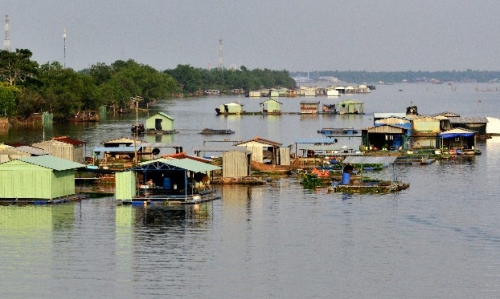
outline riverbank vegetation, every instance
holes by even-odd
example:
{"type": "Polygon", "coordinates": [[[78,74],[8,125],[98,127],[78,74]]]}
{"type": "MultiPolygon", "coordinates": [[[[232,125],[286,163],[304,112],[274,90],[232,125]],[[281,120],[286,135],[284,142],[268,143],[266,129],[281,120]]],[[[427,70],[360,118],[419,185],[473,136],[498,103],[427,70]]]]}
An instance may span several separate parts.
{"type": "Polygon", "coordinates": [[[239,69],[229,69],[217,68],[209,70],[191,67],[190,65],[179,65],[174,69],[160,71],[132,60],[118,60],[111,64],[97,63],[86,69],[78,71],[64,67],[58,62],[40,64],[32,60],[32,52],[27,49],[18,49],[14,52],[0,51],[0,116],[20,120],[27,119],[34,113],[51,112],[55,121],[67,121],[80,111],[96,110],[103,105],[116,108],[129,108],[132,98],[141,97],[144,101],[140,104],[153,103],[164,98],[202,95],[204,90],[216,89],[224,93],[235,89],[244,90],[282,87],[295,88],[295,82],[286,71],[275,71],[264,69],[249,70],[243,66],[239,69]]]}

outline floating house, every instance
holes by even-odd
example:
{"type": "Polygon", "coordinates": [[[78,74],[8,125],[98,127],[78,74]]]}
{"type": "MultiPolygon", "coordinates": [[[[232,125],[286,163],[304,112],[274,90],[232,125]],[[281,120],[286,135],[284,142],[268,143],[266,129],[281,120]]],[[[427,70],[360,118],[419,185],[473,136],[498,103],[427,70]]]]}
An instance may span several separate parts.
{"type": "Polygon", "coordinates": [[[251,90],[250,92],[249,90],[248,96],[251,97],[261,97],[261,91],[259,90],[251,90]]]}
{"type": "Polygon", "coordinates": [[[362,141],[361,146],[362,150],[407,150],[407,134],[408,130],[402,127],[391,125],[380,125],[378,126],[371,127],[362,130],[361,139],[362,141]]]}
{"type": "Polygon", "coordinates": [[[268,99],[268,100],[261,102],[260,105],[262,109],[262,114],[267,115],[280,115],[281,113],[281,107],[282,103],[274,99],[268,99]]]}
{"type": "Polygon", "coordinates": [[[326,95],[329,97],[336,97],[340,96],[340,92],[337,90],[333,88],[327,88],[326,91],[326,95]]]}
{"type": "Polygon", "coordinates": [[[283,148],[281,143],[276,142],[258,137],[256,137],[250,140],[241,142],[235,144],[235,146],[244,147],[252,153],[252,160],[259,163],[275,165],[290,165],[290,148],[287,147],[283,148]]]}
{"type": "Polygon", "coordinates": [[[452,128],[461,128],[474,131],[477,132],[477,136],[481,136],[482,137],[486,136],[487,127],[488,121],[487,117],[449,117],[449,121],[451,125],[452,128]]]}
{"type": "Polygon", "coordinates": [[[319,111],[319,106],[320,102],[318,101],[301,101],[300,104],[300,113],[303,114],[317,114],[319,111]]]}
{"type": "Polygon", "coordinates": [[[476,136],[477,132],[461,128],[456,128],[451,130],[439,133],[438,135],[439,137],[440,147],[443,153],[456,154],[476,154],[481,153],[476,150],[476,136]]]}
{"type": "Polygon", "coordinates": [[[94,148],[92,152],[93,165],[98,163],[99,168],[108,169],[121,170],[131,168],[135,162],[153,159],[154,154],[153,152],[154,148],[148,143],[143,142],[139,140],[125,137],[118,138],[102,142],[103,146],[94,148]]]}
{"type": "Polygon", "coordinates": [[[339,114],[364,114],[364,104],[361,102],[353,100],[347,100],[339,102],[338,107],[337,109],[339,114]]]}
{"type": "Polygon", "coordinates": [[[73,195],[75,194],[75,169],[82,168],[86,165],[49,155],[43,156],[39,156],[23,157],[19,159],[8,161],[0,164],[0,198],[5,199],[40,199],[51,200],[73,195]]]}
{"type": "Polygon", "coordinates": [[[32,144],[32,146],[38,148],[43,149],[47,153],[53,156],[68,160],[74,162],[83,163],[85,158],[84,156],[85,146],[86,142],[70,138],[66,136],[61,136],[59,137],[55,137],[50,140],[32,144]]]}
{"type": "Polygon", "coordinates": [[[215,108],[217,115],[223,115],[236,114],[236,115],[244,113],[243,106],[242,104],[232,102],[230,103],[222,104],[217,108],[215,108]]]}
{"type": "Polygon", "coordinates": [[[154,115],[147,118],[145,124],[145,134],[172,134],[176,133],[174,126],[174,118],[162,112],[159,112],[154,115]]]}
{"type": "Polygon", "coordinates": [[[500,120],[499,118],[487,117],[488,122],[486,130],[486,134],[492,136],[496,136],[500,135],[500,120]]]}
{"type": "Polygon", "coordinates": [[[210,164],[187,158],[180,159],[170,158],[161,158],[141,163],[136,167],[130,170],[116,173],[116,199],[123,201],[137,201],[141,203],[158,201],[163,202],[170,202],[191,203],[214,199],[213,192],[210,188],[210,182],[211,172],[222,169],[220,167],[210,164]]]}
{"type": "Polygon", "coordinates": [[[436,143],[437,139],[437,135],[441,132],[441,120],[435,117],[422,116],[420,117],[414,117],[412,120],[412,133],[409,137],[410,144],[412,149],[429,148],[438,148],[436,143]]]}

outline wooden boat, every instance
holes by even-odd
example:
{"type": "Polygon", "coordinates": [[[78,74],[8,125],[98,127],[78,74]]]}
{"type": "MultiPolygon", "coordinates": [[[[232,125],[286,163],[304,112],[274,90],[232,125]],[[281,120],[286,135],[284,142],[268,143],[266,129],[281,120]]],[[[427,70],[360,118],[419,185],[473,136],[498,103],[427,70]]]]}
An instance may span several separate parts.
{"type": "Polygon", "coordinates": [[[399,181],[378,181],[374,180],[372,181],[360,181],[356,183],[342,184],[333,184],[327,189],[332,192],[355,193],[388,193],[400,191],[409,188],[410,184],[399,181]]]}
{"type": "Polygon", "coordinates": [[[214,129],[204,128],[200,133],[200,134],[207,135],[223,135],[234,134],[235,132],[231,130],[227,129],[214,129]]]}
{"type": "Polygon", "coordinates": [[[328,135],[333,135],[352,134],[356,134],[359,132],[358,131],[351,127],[341,128],[326,127],[319,130],[317,131],[318,133],[328,135]]]}
{"type": "Polygon", "coordinates": [[[402,157],[395,160],[396,165],[397,164],[416,165],[427,165],[431,164],[435,162],[435,159],[431,158],[421,157],[423,158],[406,158],[402,157]]]}
{"type": "Polygon", "coordinates": [[[292,165],[279,165],[267,164],[251,160],[251,168],[256,171],[265,173],[280,174],[290,174],[292,170],[292,165]]]}

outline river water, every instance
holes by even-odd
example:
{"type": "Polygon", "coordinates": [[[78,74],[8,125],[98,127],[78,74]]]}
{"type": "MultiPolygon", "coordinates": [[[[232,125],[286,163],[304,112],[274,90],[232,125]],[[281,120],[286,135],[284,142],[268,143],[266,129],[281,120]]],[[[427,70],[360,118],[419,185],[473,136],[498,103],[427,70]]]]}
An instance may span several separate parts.
{"type": "MultiPolygon", "coordinates": [[[[261,186],[228,186],[218,187],[223,199],[208,203],[172,209],[117,206],[113,197],[85,200],[79,203],[48,206],[0,206],[0,298],[425,298],[498,298],[500,294],[500,136],[477,143],[483,155],[437,162],[426,166],[396,165],[373,175],[385,178],[396,178],[410,183],[410,188],[399,193],[384,195],[352,195],[304,190],[295,178],[282,178],[261,186]]],[[[221,117],[214,114],[218,104],[235,101],[244,104],[246,111],[259,111],[259,102],[264,100],[233,96],[168,100],[153,107],[174,117],[178,134],[163,137],[160,141],[181,144],[189,155],[198,149],[231,147],[218,137],[197,134],[205,127],[237,131],[229,140],[246,140],[258,136],[288,145],[298,138],[318,138],[317,130],[323,127],[346,126],[360,128],[372,125],[374,112],[404,112],[408,105],[417,105],[421,115],[450,111],[465,116],[488,116],[500,118],[500,84],[470,84],[410,84],[380,85],[369,95],[342,96],[338,99],[316,98],[281,99],[283,111],[298,112],[300,101],[309,99],[331,104],[349,97],[364,102],[366,115],[360,116],[306,116],[287,114],[275,117],[249,116],[221,117]]],[[[135,114],[122,117],[109,117],[97,124],[75,124],[35,130],[12,130],[0,134],[0,142],[35,142],[62,135],[87,141],[87,152],[105,140],[130,135],[130,124],[135,121],[135,114]]],[[[142,122],[148,115],[138,114],[142,122]]]]}

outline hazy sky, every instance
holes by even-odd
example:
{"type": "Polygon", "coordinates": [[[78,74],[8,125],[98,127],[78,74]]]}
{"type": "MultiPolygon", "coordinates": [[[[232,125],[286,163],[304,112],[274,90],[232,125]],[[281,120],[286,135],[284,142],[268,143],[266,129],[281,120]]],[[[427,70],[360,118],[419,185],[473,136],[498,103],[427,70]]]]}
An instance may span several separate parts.
{"type": "Polygon", "coordinates": [[[59,61],[78,71],[98,62],[109,64],[119,59],[132,59],[160,70],[175,68],[179,64],[189,64],[195,67],[217,67],[219,58],[219,39],[223,44],[223,63],[225,67],[269,68],[275,70],[303,71],[328,70],[404,71],[475,70],[500,70],[500,1],[496,0],[420,0],[416,1],[386,0],[347,0],[343,1],[325,0],[131,0],[0,0],[0,15],[3,26],[5,17],[9,14],[11,49],[28,48],[34,53],[33,59],[40,63],[59,61]],[[66,48],[66,59],[64,55],[63,28],[67,29],[66,48]]]}

